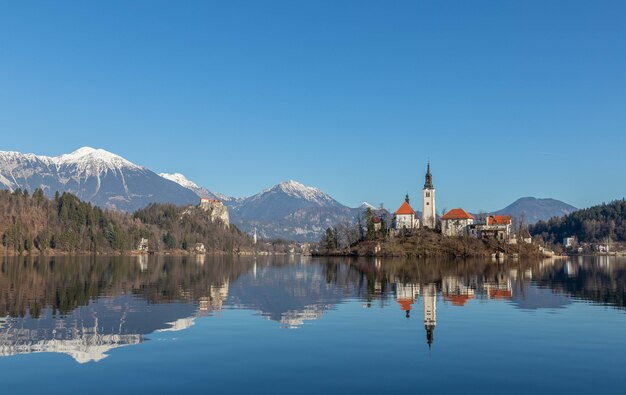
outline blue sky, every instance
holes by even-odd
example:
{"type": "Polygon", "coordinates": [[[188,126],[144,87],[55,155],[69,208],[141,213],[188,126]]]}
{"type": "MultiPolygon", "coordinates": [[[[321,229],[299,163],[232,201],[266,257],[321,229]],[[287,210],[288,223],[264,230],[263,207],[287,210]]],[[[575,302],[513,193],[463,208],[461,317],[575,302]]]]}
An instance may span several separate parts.
{"type": "Polygon", "coordinates": [[[406,192],[417,198],[421,190],[427,159],[431,159],[440,208],[462,207],[473,211],[499,209],[521,196],[553,197],[581,207],[623,197],[626,156],[626,1],[229,1],[218,2],[127,1],[5,2],[0,3],[0,149],[56,155],[87,145],[107,149],[158,172],[179,172],[209,189],[236,196],[246,196],[284,180],[295,179],[322,189],[344,204],[355,206],[365,201],[399,207],[406,192]]]}

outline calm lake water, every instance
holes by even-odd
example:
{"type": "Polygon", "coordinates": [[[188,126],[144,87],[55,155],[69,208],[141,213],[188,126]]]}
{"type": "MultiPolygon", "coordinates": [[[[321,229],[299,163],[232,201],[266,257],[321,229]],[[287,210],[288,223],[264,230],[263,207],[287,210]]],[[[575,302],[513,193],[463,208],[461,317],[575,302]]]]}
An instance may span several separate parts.
{"type": "Polygon", "coordinates": [[[626,261],[601,257],[538,262],[512,261],[501,265],[488,261],[430,261],[321,259],[293,256],[269,258],[180,258],[158,257],[107,258],[5,258],[0,261],[0,380],[3,394],[259,393],[276,394],[388,393],[575,394],[626,394],[626,261]]]}

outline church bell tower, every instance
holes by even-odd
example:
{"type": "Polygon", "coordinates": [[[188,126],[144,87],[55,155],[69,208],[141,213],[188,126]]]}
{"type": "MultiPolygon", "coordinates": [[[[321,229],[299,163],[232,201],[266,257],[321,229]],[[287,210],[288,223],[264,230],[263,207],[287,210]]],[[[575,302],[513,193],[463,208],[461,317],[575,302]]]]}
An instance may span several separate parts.
{"type": "Polygon", "coordinates": [[[428,162],[427,172],[425,178],[425,182],[423,190],[422,220],[423,227],[432,229],[436,229],[436,218],[435,195],[435,189],[432,182],[432,175],[430,171],[430,162],[428,162]]]}

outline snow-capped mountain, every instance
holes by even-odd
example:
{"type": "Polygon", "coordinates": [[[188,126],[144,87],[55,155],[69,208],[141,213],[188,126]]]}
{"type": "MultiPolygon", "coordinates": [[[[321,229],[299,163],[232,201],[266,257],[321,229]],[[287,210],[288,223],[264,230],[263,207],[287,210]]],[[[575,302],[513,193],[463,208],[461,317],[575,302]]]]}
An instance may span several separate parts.
{"type": "Polygon", "coordinates": [[[212,192],[203,187],[198,186],[197,184],[190,180],[180,173],[159,173],[160,176],[176,183],[192,191],[199,197],[204,198],[216,199],[227,202],[235,199],[217,192],[212,192]]]}
{"type": "Polygon", "coordinates": [[[250,197],[231,202],[226,202],[231,212],[231,222],[246,232],[252,232],[256,228],[261,237],[270,238],[283,238],[301,241],[318,241],[325,229],[341,223],[354,223],[357,215],[362,209],[354,209],[343,205],[328,195],[316,188],[306,186],[292,179],[274,186],[250,197]]]}
{"type": "Polygon", "coordinates": [[[41,187],[48,196],[53,196],[55,192],[70,192],[82,199],[104,208],[132,211],[154,202],[171,202],[177,204],[191,204],[197,202],[198,198],[193,192],[172,181],[163,178],[148,169],[137,165],[119,156],[104,150],[84,147],[69,154],[52,157],[14,152],[0,152],[0,188],[12,190],[19,188],[31,191],[41,187]]]}

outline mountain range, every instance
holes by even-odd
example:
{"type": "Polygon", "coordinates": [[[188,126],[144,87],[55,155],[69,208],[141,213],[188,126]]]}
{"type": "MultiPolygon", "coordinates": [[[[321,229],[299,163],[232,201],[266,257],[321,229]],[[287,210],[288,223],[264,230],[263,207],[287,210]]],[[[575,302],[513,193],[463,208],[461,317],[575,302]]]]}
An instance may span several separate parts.
{"type": "MultiPolygon", "coordinates": [[[[347,207],[320,190],[292,180],[281,183],[249,197],[236,198],[212,191],[198,185],[179,173],[156,173],[105,150],[83,147],[69,154],[52,157],[14,152],[0,152],[0,189],[25,189],[31,192],[40,187],[50,197],[57,192],[70,192],[82,199],[104,208],[125,211],[133,211],[152,203],[173,203],[179,205],[197,204],[200,197],[222,200],[229,209],[231,222],[247,233],[257,232],[260,238],[282,238],[300,241],[318,241],[326,228],[340,224],[353,224],[366,209],[374,207],[366,203],[356,208],[347,207]]],[[[494,213],[516,216],[524,215],[526,223],[530,224],[577,210],[572,206],[554,199],[539,199],[526,197],[494,213]]],[[[390,214],[385,210],[376,210],[376,214],[390,219],[390,214]]]]}
{"type": "Polygon", "coordinates": [[[181,205],[196,203],[198,198],[195,192],[177,183],[164,178],[146,168],[136,165],[121,157],[101,149],[83,147],[71,153],[55,157],[41,156],[16,152],[0,152],[0,188],[13,190],[19,188],[32,192],[37,188],[41,188],[47,196],[52,196],[57,192],[71,192],[81,199],[105,208],[127,211],[133,211],[154,202],[170,202],[181,205]]]}

